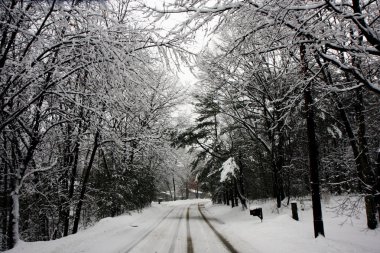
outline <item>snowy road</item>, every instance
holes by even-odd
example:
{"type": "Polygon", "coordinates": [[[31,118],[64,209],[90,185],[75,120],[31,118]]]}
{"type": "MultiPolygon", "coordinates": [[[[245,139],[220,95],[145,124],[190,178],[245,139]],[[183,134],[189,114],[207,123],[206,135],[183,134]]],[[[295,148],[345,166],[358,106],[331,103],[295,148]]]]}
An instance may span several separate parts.
{"type": "MultiPolygon", "coordinates": [[[[312,226],[312,214],[311,201],[306,205],[305,209],[299,212],[300,221],[296,221],[291,218],[291,207],[286,207],[276,211],[276,201],[256,202],[251,205],[261,205],[265,213],[265,219],[262,223],[259,218],[250,216],[246,210],[220,205],[213,205],[207,200],[181,200],[160,203],[154,203],[140,212],[135,212],[111,218],[102,219],[91,227],[80,231],[76,234],[52,241],[22,242],[6,253],[137,253],[178,253],[189,253],[193,252],[202,253],[238,252],[243,253],[274,253],[283,252],[302,253],[306,252],[311,253],[378,253],[380,246],[380,236],[379,229],[373,230],[366,229],[366,219],[365,212],[360,214],[360,218],[352,219],[350,224],[343,224],[348,218],[344,216],[337,217],[336,213],[329,211],[325,207],[324,218],[328,237],[315,239],[312,226]]],[[[328,207],[334,207],[338,202],[334,200],[328,207]]]]}
{"type": "Polygon", "coordinates": [[[16,253],[89,253],[202,253],[244,252],[240,250],[238,252],[215,227],[224,228],[223,222],[218,220],[205,210],[203,204],[209,202],[204,200],[195,200],[191,201],[178,201],[159,205],[155,204],[151,207],[146,209],[141,213],[135,213],[132,215],[124,215],[113,218],[105,218],[92,227],[73,235],[56,240],[47,242],[22,243],[9,252],[16,253]]]}
{"type": "Polygon", "coordinates": [[[201,204],[197,205],[193,204],[194,205],[179,206],[172,209],[161,219],[151,227],[137,232],[139,234],[138,239],[131,243],[124,252],[126,253],[151,252],[167,252],[171,253],[176,252],[186,252],[190,253],[197,252],[221,252],[237,252],[229,242],[213,227],[211,223],[203,213],[201,204]]]}

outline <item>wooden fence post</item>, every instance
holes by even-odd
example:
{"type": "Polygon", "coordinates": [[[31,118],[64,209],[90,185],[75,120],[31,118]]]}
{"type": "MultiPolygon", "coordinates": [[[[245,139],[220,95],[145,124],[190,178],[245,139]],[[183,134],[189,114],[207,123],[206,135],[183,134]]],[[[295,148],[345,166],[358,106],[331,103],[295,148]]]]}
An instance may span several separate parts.
{"type": "Polygon", "coordinates": [[[298,213],[297,204],[296,202],[292,202],[291,205],[292,213],[292,217],[293,219],[298,221],[299,220],[298,213]]]}

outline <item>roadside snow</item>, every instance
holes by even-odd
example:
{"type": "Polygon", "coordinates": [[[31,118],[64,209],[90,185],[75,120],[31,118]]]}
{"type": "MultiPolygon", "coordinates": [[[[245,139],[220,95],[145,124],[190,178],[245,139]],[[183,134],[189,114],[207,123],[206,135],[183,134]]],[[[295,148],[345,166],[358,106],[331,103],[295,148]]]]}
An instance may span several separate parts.
{"type": "Polygon", "coordinates": [[[223,226],[216,224],[216,228],[229,239],[233,245],[238,244],[242,241],[249,243],[255,252],[272,253],[284,252],[295,253],[338,253],[342,252],[347,253],[378,253],[380,248],[380,229],[372,230],[367,229],[366,224],[366,220],[363,205],[362,208],[363,212],[358,214],[356,217],[339,216],[331,209],[337,205],[338,198],[332,198],[329,203],[322,203],[323,207],[323,218],[326,238],[319,236],[316,240],[314,237],[311,205],[310,201],[305,201],[305,211],[300,211],[300,205],[298,205],[298,213],[300,221],[296,221],[291,218],[291,207],[284,207],[278,210],[274,200],[263,202],[256,201],[251,203],[251,207],[255,205],[263,208],[263,222],[257,217],[249,216],[249,210],[242,211],[241,207],[232,209],[223,205],[206,205],[207,215],[216,217],[224,222],[223,226]]]}
{"type": "Polygon", "coordinates": [[[151,207],[146,208],[141,212],[133,212],[131,215],[127,214],[112,218],[108,217],[101,220],[93,226],[77,233],[63,238],[51,241],[25,242],[21,241],[15,248],[4,252],[11,253],[86,253],[99,253],[122,252],[131,244],[143,237],[146,230],[152,227],[156,224],[171,211],[174,207],[183,205],[196,204],[200,202],[205,202],[204,198],[196,200],[186,200],[163,202],[160,204],[154,202],[151,207]]]}
{"type": "Polygon", "coordinates": [[[131,215],[128,214],[112,218],[104,218],[92,227],[82,231],[79,231],[77,234],[68,236],[54,241],[26,242],[21,242],[13,249],[8,252],[10,253],[44,253],[81,252],[96,253],[117,252],[126,246],[126,239],[124,233],[133,230],[136,226],[143,225],[148,226],[154,223],[157,218],[163,216],[168,209],[168,206],[159,206],[155,204],[148,208],[147,208],[141,213],[136,212],[131,215]]]}

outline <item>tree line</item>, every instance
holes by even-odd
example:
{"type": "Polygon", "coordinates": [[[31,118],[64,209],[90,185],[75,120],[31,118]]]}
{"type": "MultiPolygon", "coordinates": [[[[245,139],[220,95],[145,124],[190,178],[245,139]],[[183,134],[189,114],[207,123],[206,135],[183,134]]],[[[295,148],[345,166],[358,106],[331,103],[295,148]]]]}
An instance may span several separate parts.
{"type": "Polygon", "coordinates": [[[9,0],[0,2],[0,175],[1,249],[11,248],[20,240],[50,240],[68,235],[96,219],[142,208],[153,200],[157,186],[166,184],[169,189],[168,168],[178,167],[182,172],[175,172],[187,189],[190,177],[204,191],[210,191],[216,200],[239,199],[244,206],[248,199],[274,197],[278,208],[289,203],[290,198],[312,194],[316,236],[324,233],[320,208],[320,190],[334,194],[352,193],[366,198],[368,223],[371,228],[377,227],[374,208],[380,204],[379,82],[380,26],[378,1],[305,1],[297,0],[275,1],[235,0],[207,1],[175,0],[160,7],[160,3],[153,7],[141,0],[98,1],[58,0],[40,1],[9,0]],[[175,77],[169,74],[166,66],[188,60],[183,56],[192,54],[182,46],[198,36],[198,31],[209,31],[215,35],[212,43],[198,55],[196,64],[200,81],[194,95],[197,118],[195,124],[174,128],[171,114],[182,95],[175,77]],[[171,145],[190,148],[196,156],[192,163],[193,174],[187,172],[188,157],[175,160],[171,145]],[[227,180],[220,183],[220,167],[232,157],[240,169],[227,180]],[[169,31],[158,26],[157,22],[175,14],[187,16],[169,31]]]}
{"type": "Polygon", "coordinates": [[[158,177],[167,170],[170,155],[169,134],[173,125],[169,117],[182,94],[177,85],[177,78],[167,72],[160,58],[179,43],[173,38],[164,38],[154,26],[142,22],[134,1],[107,2],[103,1],[35,1],[9,0],[0,2],[0,108],[0,213],[0,250],[10,249],[20,240],[31,241],[56,239],[77,232],[79,228],[98,219],[145,207],[154,199],[158,177]]]}
{"type": "Polygon", "coordinates": [[[198,57],[199,77],[199,86],[194,96],[198,117],[194,125],[179,133],[176,140],[176,146],[191,146],[197,155],[193,167],[204,188],[212,192],[216,198],[230,199],[236,195],[242,199],[275,197],[278,209],[284,204],[289,204],[289,198],[311,194],[313,204],[315,235],[324,234],[321,209],[320,191],[335,194],[356,194],[365,197],[368,227],[376,228],[376,207],[379,212],[380,200],[379,104],[379,49],[380,41],[379,3],[375,1],[249,1],[220,1],[213,3],[205,1],[179,1],[164,8],[151,8],[153,13],[187,13],[191,19],[185,24],[193,29],[201,24],[217,33],[215,38],[198,57]],[[229,183],[219,181],[222,163],[232,156],[241,169],[231,179],[229,183]]]}

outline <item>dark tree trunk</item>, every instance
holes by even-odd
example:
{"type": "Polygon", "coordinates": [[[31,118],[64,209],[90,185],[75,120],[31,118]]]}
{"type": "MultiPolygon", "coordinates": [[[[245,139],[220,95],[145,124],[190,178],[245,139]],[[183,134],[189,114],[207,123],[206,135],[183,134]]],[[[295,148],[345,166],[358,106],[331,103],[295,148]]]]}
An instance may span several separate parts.
{"type": "MultiPolygon", "coordinates": [[[[374,173],[371,170],[368,158],[368,147],[365,135],[366,130],[365,123],[363,93],[362,87],[356,90],[355,111],[356,117],[359,127],[358,132],[356,137],[343,105],[339,97],[336,93],[331,93],[337,105],[337,108],[344,125],[347,135],[349,139],[355,162],[356,168],[360,182],[359,181],[358,190],[366,192],[368,194],[375,194],[380,192],[380,183],[378,177],[377,179],[378,172],[374,173]],[[370,187],[374,185],[376,186],[374,188],[370,187]]],[[[323,71],[324,78],[326,83],[332,86],[333,84],[331,75],[327,68],[321,63],[319,57],[316,57],[317,62],[323,71]]],[[[380,206],[380,196],[376,194],[375,201],[380,206]]],[[[345,77],[348,82],[352,81],[348,73],[345,73],[345,77]]],[[[359,63],[355,60],[353,64],[359,67],[359,63]]],[[[344,57],[341,53],[341,60],[344,61],[344,57]]],[[[380,208],[379,209],[379,220],[380,218],[380,208]]],[[[367,213],[372,211],[367,209],[367,213]]]]}
{"type": "Polygon", "coordinates": [[[377,193],[375,199],[375,200],[377,204],[378,218],[379,223],[380,221],[380,149],[379,147],[377,151],[376,170],[376,189],[377,193]]]}
{"type": "Polygon", "coordinates": [[[188,184],[190,183],[186,182],[185,198],[188,199],[189,199],[189,189],[188,184]]]}
{"type": "Polygon", "coordinates": [[[13,230],[12,221],[14,216],[13,215],[11,211],[12,210],[9,210],[8,215],[8,224],[7,231],[8,229],[7,234],[7,247],[9,248],[13,248],[13,247],[15,243],[13,239],[13,230]]]}
{"type": "Polygon", "coordinates": [[[243,207],[243,208],[247,208],[247,206],[245,194],[244,179],[243,168],[243,164],[241,161],[241,155],[239,152],[239,158],[237,161],[240,169],[238,179],[234,179],[235,185],[236,183],[237,195],[240,200],[243,207]]]}
{"type": "Polygon", "coordinates": [[[61,198],[60,205],[61,203],[61,217],[63,225],[63,237],[68,235],[68,224],[70,212],[70,202],[68,198],[69,184],[70,173],[69,172],[71,166],[73,162],[73,153],[71,152],[71,148],[72,142],[71,140],[72,130],[73,132],[71,123],[67,123],[67,128],[62,130],[65,131],[66,138],[64,143],[63,158],[63,162],[62,166],[65,172],[64,173],[61,180],[61,185],[62,189],[61,198]]]}
{"type": "Polygon", "coordinates": [[[318,156],[318,146],[316,138],[315,127],[314,114],[313,101],[311,93],[310,86],[305,89],[304,93],[306,113],[307,121],[307,125],[309,157],[310,179],[311,190],[312,198],[313,211],[314,225],[314,232],[316,238],[320,234],[324,236],[324,229],[323,224],[321,204],[320,193],[319,179],[318,156]]]}
{"type": "Polygon", "coordinates": [[[226,203],[228,207],[230,204],[230,199],[228,187],[226,186],[225,192],[226,198],[226,203]]]}
{"type": "MultiPolygon", "coordinates": [[[[81,108],[78,113],[79,118],[81,119],[78,124],[78,130],[74,146],[74,148],[71,155],[72,155],[72,163],[70,163],[71,169],[71,171],[69,177],[69,182],[67,200],[69,204],[67,205],[68,211],[67,209],[68,214],[65,220],[64,221],[64,236],[67,236],[69,232],[70,224],[70,208],[71,204],[74,194],[75,185],[75,181],[77,177],[77,173],[79,157],[80,140],[80,136],[84,130],[84,127],[82,122],[84,121],[84,112],[83,108],[81,108]]],[[[82,82],[86,82],[87,78],[87,74],[86,72],[83,76],[83,77],[79,74],[78,79],[76,83],[76,88],[79,88],[79,83],[82,82]],[[82,78],[84,79],[83,80],[79,80],[82,78]]]]}
{"type": "MultiPolygon", "coordinates": [[[[73,162],[70,175],[70,180],[68,192],[68,200],[66,200],[70,203],[73,197],[74,194],[75,178],[76,180],[78,162],[79,154],[79,148],[80,144],[78,139],[77,141],[74,148],[73,153],[74,159],[73,157],[73,162]]],[[[68,214],[65,220],[64,221],[64,236],[66,236],[68,235],[70,219],[70,214],[69,216],[70,209],[70,205],[68,205],[68,214]]]]}
{"type": "Polygon", "coordinates": [[[365,198],[366,213],[367,219],[367,224],[368,228],[372,229],[376,229],[377,225],[376,214],[376,206],[375,199],[373,195],[367,195],[365,198]]]}
{"type": "Polygon", "coordinates": [[[364,188],[364,191],[371,194],[375,194],[373,187],[376,183],[375,176],[373,172],[370,167],[368,156],[368,146],[366,138],[366,128],[364,112],[364,103],[362,93],[362,88],[358,88],[356,91],[355,110],[356,115],[356,119],[358,123],[359,128],[357,133],[358,139],[358,157],[355,159],[359,160],[360,166],[359,177],[364,188]]]}
{"type": "MultiPolygon", "coordinates": [[[[5,159],[6,158],[2,158],[2,160],[1,167],[2,165],[1,171],[3,171],[3,177],[2,181],[3,189],[2,195],[3,201],[1,201],[2,205],[0,206],[2,210],[2,222],[1,220],[2,226],[2,241],[0,246],[0,250],[4,250],[7,249],[7,239],[6,241],[8,219],[9,211],[10,209],[8,201],[8,171],[8,165],[5,159]]],[[[5,132],[3,136],[4,140],[2,149],[5,151],[7,150],[7,145],[5,132]]],[[[5,153],[4,155],[3,157],[5,157],[5,153]]]]}
{"type": "MultiPolygon", "coordinates": [[[[12,248],[15,246],[16,242],[14,239],[14,223],[15,217],[12,211],[14,203],[13,198],[10,198],[10,208],[8,217],[8,232],[7,230],[8,241],[7,239],[8,248],[12,248]]],[[[14,136],[11,142],[11,156],[12,158],[11,173],[16,173],[18,164],[17,165],[16,147],[15,147],[17,139],[14,136]]],[[[16,180],[15,176],[10,178],[10,183],[11,189],[14,189],[14,185],[16,185],[16,180]]]]}
{"type": "Polygon", "coordinates": [[[239,196],[237,186],[236,178],[234,178],[233,182],[234,196],[235,206],[238,206],[238,200],[239,196]]]}
{"type": "MultiPolygon", "coordinates": [[[[310,82],[308,82],[304,92],[305,112],[306,116],[307,130],[308,144],[309,158],[310,180],[312,198],[314,231],[315,237],[321,235],[325,236],[322,215],[321,201],[320,197],[319,178],[319,169],[318,165],[319,161],[318,145],[316,135],[316,128],[314,112],[314,107],[312,95],[312,86],[310,82]]],[[[300,51],[301,55],[302,71],[305,77],[304,80],[307,81],[307,70],[306,51],[305,46],[301,43],[300,51]]]]}
{"type": "Polygon", "coordinates": [[[73,231],[72,233],[75,234],[78,230],[78,229],[82,207],[86,191],[87,184],[89,179],[90,173],[95,157],[96,152],[98,147],[99,135],[100,137],[99,129],[95,134],[93,147],[88,166],[84,172],[84,176],[83,177],[81,190],[78,203],[76,209],[74,220],[73,231]]]}
{"type": "Polygon", "coordinates": [[[278,171],[276,166],[277,166],[275,162],[273,163],[275,163],[274,167],[276,167],[274,171],[273,172],[273,194],[276,199],[277,207],[278,208],[282,207],[281,206],[281,193],[279,175],[278,171]]]}
{"type": "Polygon", "coordinates": [[[233,188],[231,185],[229,188],[230,195],[231,205],[232,209],[233,208],[235,207],[234,194],[233,188]]]}
{"type": "Polygon", "coordinates": [[[175,182],[174,175],[172,181],[173,179],[173,200],[176,201],[176,195],[175,182]]]}

